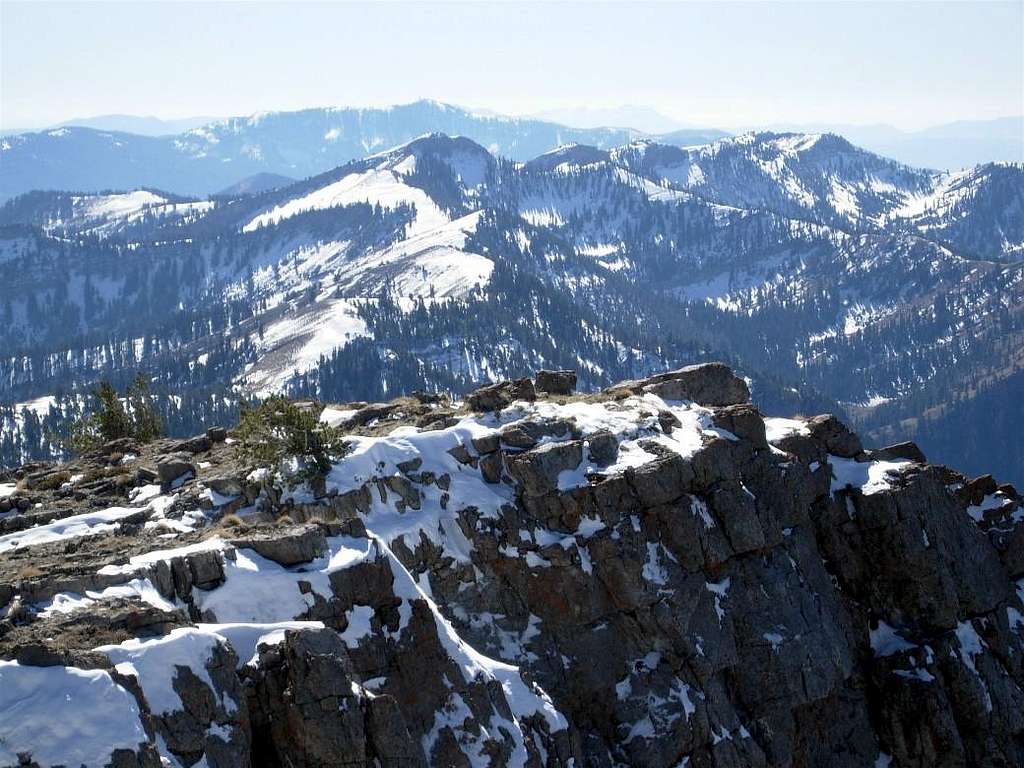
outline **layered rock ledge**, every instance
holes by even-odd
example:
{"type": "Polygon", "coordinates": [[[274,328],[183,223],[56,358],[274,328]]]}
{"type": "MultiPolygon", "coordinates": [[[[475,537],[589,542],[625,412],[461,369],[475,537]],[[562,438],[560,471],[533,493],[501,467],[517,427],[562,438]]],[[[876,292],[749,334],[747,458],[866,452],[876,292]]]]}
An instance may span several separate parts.
{"type": "Polygon", "coordinates": [[[557,371],[483,388],[459,403],[423,393],[386,403],[307,406],[349,433],[347,455],[309,485],[289,486],[273,468],[245,466],[229,431],[145,445],[122,441],[62,466],[28,465],[0,479],[0,765],[209,766],[981,766],[1024,765],[1024,509],[1015,488],[929,464],[912,443],[869,450],[835,417],[767,418],[749,403],[747,385],[724,366],[708,363],[578,396],[572,372],[557,371]]]}

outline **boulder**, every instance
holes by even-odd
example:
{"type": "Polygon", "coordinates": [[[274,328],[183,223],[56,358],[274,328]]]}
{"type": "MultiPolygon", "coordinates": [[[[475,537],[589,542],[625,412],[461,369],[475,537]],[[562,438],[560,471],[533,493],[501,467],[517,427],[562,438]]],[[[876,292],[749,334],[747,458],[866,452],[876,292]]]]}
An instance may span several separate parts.
{"type": "Polygon", "coordinates": [[[491,453],[498,450],[501,442],[501,438],[499,434],[495,432],[479,437],[473,438],[472,442],[475,450],[481,455],[491,453]]]}
{"type": "Polygon", "coordinates": [[[251,699],[254,704],[252,715],[254,730],[261,731],[272,754],[266,764],[331,768],[370,764],[361,698],[356,692],[353,667],[345,644],[337,633],[330,629],[288,630],[281,645],[260,652],[251,699]]]}
{"type": "Polygon", "coordinates": [[[509,475],[518,482],[525,496],[540,496],[557,489],[559,474],[563,471],[576,469],[583,460],[583,443],[579,440],[549,443],[526,452],[509,456],[506,465],[509,475]]]}
{"type": "Polygon", "coordinates": [[[138,442],[135,438],[127,437],[122,437],[106,442],[103,446],[102,453],[107,456],[115,454],[138,454],[140,447],[138,442]]]}
{"type": "Polygon", "coordinates": [[[768,445],[764,421],[757,408],[750,404],[741,404],[717,409],[714,411],[713,421],[716,426],[728,431],[740,439],[749,441],[761,449],[767,449],[768,445]]]}
{"type": "Polygon", "coordinates": [[[207,429],[206,434],[207,438],[213,443],[222,443],[226,441],[228,434],[226,428],[219,426],[213,426],[207,429]]]}
{"type": "Polygon", "coordinates": [[[376,419],[386,418],[401,408],[401,404],[391,403],[371,403],[360,408],[344,423],[346,427],[353,426],[365,426],[376,419]]]}
{"type": "Polygon", "coordinates": [[[170,483],[189,473],[196,474],[197,470],[189,453],[181,452],[158,455],[155,460],[158,477],[164,483],[170,483]]]}
{"type": "Polygon", "coordinates": [[[873,449],[868,452],[871,460],[885,460],[889,461],[902,460],[907,460],[919,463],[926,463],[927,459],[917,444],[911,441],[906,441],[887,446],[879,449],[873,449]]]}
{"type": "Polygon", "coordinates": [[[536,391],[554,395],[570,395],[574,392],[577,382],[577,375],[575,371],[569,370],[539,370],[536,375],[536,391]]]}
{"type": "Polygon", "coordinates": [[[544,438],[554,438],[562,440],[579,437],[579,431],[574,422],[567,419],[540,419],[532,418],[514,422],[503,427],[499,432],[500,443],[513,448],[526,449],[532,448],[544,438]]]}
{"type": "Polygon", "coordinates": [[[600,465],[605,466],[614,463],[618,454],[618,440],[612,433],[606,430],[599,430],[588,435],[585,440],[590,460],[600,465]]]}
{"type": "Polygon", "coordinates": [[[516,400],[532,401],[536,399],[536,392],[532,381],[529,377],[482,387],[467,395],[466,400],[468,406],[471,410],[484,412],[501,410],[516,400]]]}
{"type": "Polygon", "coordinates": [[[245,478],[228,474],[218,474],[202,478],[204,484],[213,491],[223,496],[237,496],[242,494],[244,490],[245,478]]]}
{"type": "Polygon", "coordinates": [[[609,392],[624,391],[635,394],[650,393],[668,400],[689,400],[705,406],[725,406],[749,402],[750,394],[746,382],[734,374],[729,367],[722,363],[703,363],[656,375],[643,380],[623,382],[610,388],[609,392]]]}
{"type": "Polygon", "coordinates": [[[328,550],[326,538],[322,530],[317,525],[304,525],[284,529],[274,528],[241,537],[232,538],[228,541],[237,548],[254,550],[263,557],[287,567],[310,562],[324,554],[328,550]]]}
{"type": "Polygon", "coordinates": [[[175,453],[185,453],[194,454],[203,453],[209,451],[211,447],[211,438],[206,434],[202,434],[172,443],[168,448],[168,452],[175,453]]]}
{"type": "Polygon", "coordinates": [[[415,486],[408,478],[402,475],[392,475],[382,479],[388,489],[399,497],[401,504],[414,510],[419,510],[421,505],[419,490],[415,486]]]}
{"type": "Polygon", "coordinates": [[[529,434],[517,424],[511,424],[502,428],[500,432],[500,443],[514,449],[523,450],[527,450],[534,447],[537,443],[537,439],[529,434]]]}
{"type": "Polygon", "coordinates": [[[461,464],[475,466],[476,458],[463,443],[459,443],[446,452],[461,464]]]}
{"type": "Polygon", "coordinates": [[[820,444],[826,452],[844,458],[853,458],[862,453],[863,447],[860,438],[836,417],[831,414],[823,414],[811,418],[806,423],[811,438],[820,444]]]}
{"type": "Polygon", "coordinates": [[[502,454],[499,450],[480,457],[479,467],[484,480],[489,483],[494,484],[500,482],[504,464],[502,454]]]}
{"type": "Polygon", "coordinates": [[[993,494],[998,490],[998,485],[993,476],[989,474],[985,474],[968,481],[962,487],[959,494],[965,503],[976,505],[981,504],[985,496],[993,494]]]}

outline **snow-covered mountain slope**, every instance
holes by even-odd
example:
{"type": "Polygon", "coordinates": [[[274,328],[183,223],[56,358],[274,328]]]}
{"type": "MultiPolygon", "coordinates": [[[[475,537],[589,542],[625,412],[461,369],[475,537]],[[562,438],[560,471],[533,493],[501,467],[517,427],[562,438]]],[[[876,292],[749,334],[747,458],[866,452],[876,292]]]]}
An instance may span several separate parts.
{"type": "Polygon", "coordinates": [[[191,199],[151,189],[137,189],[131,191],[94,194],[78,194],[66,192],[32,192],[8,203],[0,216],[5,219],[38,226],[45,232],[64,237],[93,236],[101,239],[128,233],[131,229],[168,225],[181,227],[197,220],[212,210],[216,203],[208,200],[191,199]]]}
{"type": "Polygon", "coordinates": [[[902,207],[893,212],[893,218],[902,220],[919,232],[979,258],[1019,261],[1024,255],[1024,165],[1009,163],[991,163],[962,171],[938,176],[930,192],[909,199],[902,207]]]}
{"type": "MultiPolygon", "coordinates": [[[[717,356],[734,360],[755,382],[755,397],[768,408],[849,410],[867,427],[904,437],[925,414],[941,414],[952,397],[971,397],[978,377],[997,383],[1014,374],[1024,324],[1020,279],[1020,166],[985,166],[955,177],[910,169],[856,149],[836,137],[757,134],[686,150],[645,141],[612,150],[569,144],[522,163],[502,159],[468,139],[432,134],[280,188],[202,203],[144,190],[95,196],[58,193],[25,195],[0,208],[0,271],[7,287],[0,308],[0,399],[15,403],[77,389],[100,376],[123,377],[139,368],[152,370],[165,388],[193,393],[187,403],[165,405],[171,423],[196,423],[188,413],[234,407],[241,395],[283,389],[308,395],[372,400],[401,389],[463,389],[475,382],[544,366],[577,368],[586,387],[640,375],[652,367],[717,356]]],[[[20,457],[44,449],[34,437],[29,448],[12,444],[5,450],[20,457]]]]}
{"type": "Polygon", "coordinates": [[[908,167],[861,150],[837,135],[753,133],[696,148],[676,148],[641,142],[614,152],[615,160],[627,168],[678,189],[684,189],[720,203],[743,208],[762,208],[795,218],[811,219],[848,227],[867,227],[879,224],[892,209],[903,205],[908,198],[933,189],[933,174],[908,167]]]}

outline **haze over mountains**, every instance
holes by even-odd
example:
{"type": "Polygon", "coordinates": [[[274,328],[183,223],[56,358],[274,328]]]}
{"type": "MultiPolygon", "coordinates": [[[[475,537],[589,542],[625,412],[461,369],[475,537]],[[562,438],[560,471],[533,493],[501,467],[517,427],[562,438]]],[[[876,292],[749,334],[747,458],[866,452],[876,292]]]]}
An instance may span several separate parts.
{"type": "MultiPolygon", "coordinates": [[[[526,160],[564,143],[579,143],[608,148],[642,136],[678,146],[701,144],[761,127],[720,129],[688,125],[648,107],[626,106],[611,109],[567,108],[516,118],[426,100],[384,109],[326,108],[219,119],[199,117],[172,120],[126,115],[108,115],[68,121],[41,131],[20,134],[4,130],[0,151],[5,172],[0,177],[0,200],[36,188],[88,191],[139,186],[156,187],[181,194],[211,194],[262,173],[298,179],[432,131],[465,136],[508,158],[526,160]]],[[[983,121],[962,121],[918,131],[904,131],[884,125],[777,123],[770,130],[838,134],[866,149],[917,167],[953,170],[993,161],[1024,162],[1024,116],[983,121]]]]}
{"type": "Polygon", "coordinates": [[[964,120],[913,131],[906,131],[886,125],[824,124],[780,124],[771,126],[771,130],[783,130],[838,133],[861,147],[915,166],[947,170],[955,170],[994,161],[1024,162],[1024,115],[990,120],[964,120]]]}
{"type": "Polygon", "coordinates": [[[1020,481],[1024,319],[1024,185],[1021,165],[991,163],[953,174],[916,169],[870,153],[835,135],[752,133],[687,148],[605,129],[574,131],[542,122],[476,117],[451,107],[425,102],[389,110],[317,110],[232,120],[164,141],[76,129],[7,141],[3,179],[11,187],[68,189],[20,195],[0,209],[0,349],[0,402],[31,404],[5,410],[1,452],[7,463],[51,451],[47,433],[81,408],[81,393],[100,376],[122,380],[141,368],[153,374],[167,425],[183,433],[213,418],[229,421],[241,396],[275,390],[328,399],[377,399],[418,388],[464,391],[481,380],[516,375],[544,366],[577,368],[585,388],[700,359],[728,359],[753,381],[755,400],[773,412],[833,410],[849,417],[878,442],[914,437],[935,460],[1020,481]],[[159,189],[153,179],[192,183],[220,192],[243,171],[292,166],[294,178],[327,163],[332,169],[301,181],[263,176],[211,200],[159,189]],[[436,133],[388,148],[391,137],[419,136],[440,122],[480,140],[436,133]],[[68,177],[66,164],[91,157],[85,147],[97,147],[97,160],[68,177]],[[81,187],[120,187],[120,193],[81,194],[81,187]],[[63,164],[39,159],[64,145],[63,164]],[[105,173],[109,183],[80,184],[105,173]],[[590,141],[552,149],[566,140],[590,141]]]}
{"type": "Polygon", "coordinates": [[[384,109],[329,108],[264,114],[226,119],[172,136],[156,137],[72,127],[6,137],[0,143],[4,172],[0,179],[0,200],[33,189],[63,189],[89,191],[149,185],[182,194],[211,194],[256,173],[271,173],[300,178],[323,172],[342,163],[407,142],[425,133],[435,132],[472,137],[493,153],[523,161],[564,143],[578,142],[607,148],[628,142],[638,134],[629,128],[579,130],[535,120],[484,116],[430,100],[384,109]]]}

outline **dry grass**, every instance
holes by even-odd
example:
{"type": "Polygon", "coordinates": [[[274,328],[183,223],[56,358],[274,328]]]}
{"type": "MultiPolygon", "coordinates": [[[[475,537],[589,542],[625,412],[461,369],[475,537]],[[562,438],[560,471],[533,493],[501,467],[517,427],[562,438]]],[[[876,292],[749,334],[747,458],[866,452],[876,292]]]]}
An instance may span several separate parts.
{"type": "Polygon", "coordinates": [[[40,577],[46,574],[43,570],[32,564],[28,564],[19,568],[17,572],[18,579],[31,579],[40,577]]]}
{"type": "Polygon", "coordinates": [[[70,472],[64,471],[60,471],[51,474],[43,478],[34,485],[34,490],[45,491],[55,490],[59,488],[65,483],[70,481],[71,476],[70,472]]]}
{"type": "Polygon", "coordinates": [[[131,474],[132,470],[130,466],[124,466],[118,465],[88,470],[84,475],[81,482],[88,483],[96,480],[131,474]]]}

